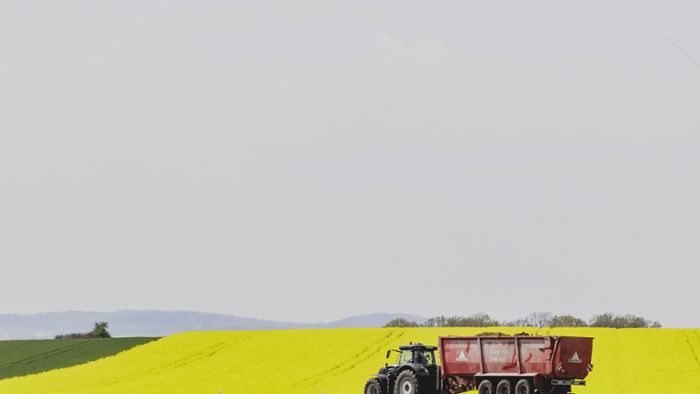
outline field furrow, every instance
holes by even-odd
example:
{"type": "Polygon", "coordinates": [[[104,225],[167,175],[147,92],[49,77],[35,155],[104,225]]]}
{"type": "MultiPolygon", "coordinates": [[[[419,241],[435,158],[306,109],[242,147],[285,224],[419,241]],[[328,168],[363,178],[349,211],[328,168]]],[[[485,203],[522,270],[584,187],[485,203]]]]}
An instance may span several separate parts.
{"type": "Polygon", "coordinates": [[[299,385],[317,384],[322,381],[338,376],[354,368],[359,365],[364,361],[374,356],[378,353],[389,348],[389,344],[403,336],[405,332],[404,330],[390,331],[385,335],[369,346],[363,349],[352,357],[339,363],[328,369],[321,372],[310,378],[301,380],[299,385]]]}
{"type": "Polygon", "coordinates": [[[693,331],[689,333],[687,330],[684,330],[683,333],[686,339],[686,341],[688,345],[688,347],[694,358],[699,369],[700,367],[700,357],[698,349],[699,348],[698,343],[692,343],[697,339],[697,335],[693,335],[693,331]]]}

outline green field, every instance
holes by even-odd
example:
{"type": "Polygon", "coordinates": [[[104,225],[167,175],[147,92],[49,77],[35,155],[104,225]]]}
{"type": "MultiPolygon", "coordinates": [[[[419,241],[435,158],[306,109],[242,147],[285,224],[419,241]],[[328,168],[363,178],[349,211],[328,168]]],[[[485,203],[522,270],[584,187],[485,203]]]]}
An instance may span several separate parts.
{"type": "Polygon", "coordinates": [[[37,373],[54,369],[72,366],[114,355],[130,348],[147,343],[158,338],[133,337],[129,338],[72,339],[44,340],[22,340],[0,341],[0,379],[37,373]]]}

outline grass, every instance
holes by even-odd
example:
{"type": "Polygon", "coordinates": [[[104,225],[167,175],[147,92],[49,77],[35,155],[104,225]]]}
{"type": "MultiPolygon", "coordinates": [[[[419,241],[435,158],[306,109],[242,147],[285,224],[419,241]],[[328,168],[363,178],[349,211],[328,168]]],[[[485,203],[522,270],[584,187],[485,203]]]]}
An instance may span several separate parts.
{"type": "Polygon", "coordinates": [[[639,394],[694,393],[700,386],[700,330],[694,329],[540,329],[506,328],[428,328],[284,330],[224,332],[193,332],[174,335],[136,347],[115,356],[72,367],[29,376],[0,380],[0,393],[20,394],[49,393],[55,394],[164,393],[194,393],[319,394],[350,394],[360,392],[367,378],[383,365],[386,350],[411,341],[434,345],[440,335],[472,335],[485,331],[499,331],[512,334],[523,331],[543,335],[576,335],[593,337],[593,372],[586,378],[588,386],[574,388],[576,394],[632,393],[639,394]]]}
{"type": "Polygon", "coordinates": [[[131,338],[79,339],[38,340],[22,340],[0,341],[0,379],[37,373],[81,364],[116,354],[136,346],[151,342],[154,338],[135,337],[131,338]]]}

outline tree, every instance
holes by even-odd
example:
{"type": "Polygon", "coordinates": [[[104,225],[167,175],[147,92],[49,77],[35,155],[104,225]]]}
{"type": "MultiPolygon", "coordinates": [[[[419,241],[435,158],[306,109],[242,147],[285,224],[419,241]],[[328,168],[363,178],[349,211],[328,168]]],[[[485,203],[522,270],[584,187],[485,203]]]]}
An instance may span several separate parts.
{"type": "Polygon", "coordinates": [[[459,319],[457,326],[470,327],[488,327],[497,326],[498,322],[490,317],[488,314],[482,313],[476,313],[469,316],[459,319]]]}
{"type": "Polygon", "coordinates": [[[437,317],[432,317],[426,320],[423,324],[424,327],[446,327],[447,325],[447,318],[444,316],[435,316],[437,317]]]}
{"type": "Polygon", "coordinates": [[[550,319],[549,326],[552,327],[586,327],[587,323],[583,319],[570,315],[555,315],[550,319]]]}
{"type": "Polygon", "coordinates": [[[546,326],[550,326],[551,320],[554,315],[550,312],[534,312],[527,316],[524,320],[524,326],[544,328],[546,326]]]}
{"type": "Polygon", "coordinates": [[[594,316],[590,323],[591,327],[625,328],[660,328],[661,324],[657,321],[652,321],[633,314],[617,315],[610,313],[606,313],[594,316]]]}
{"type": "Polygon", "coordinates": [[[508,321],[504,321],[500,322],[501,327],[502,326],[513,327],[523,327],[527,326],[525,319],[517,319],[516,320],[508,321]]]}
{"type": "Polygon", "coordinates": [[[611,313],[605,313],[600,315],[596,315],[591,319],[590,324],[591,327],[614,327],[614,323],[615,316],[611,313]]]}
{"type": "Polygon", "coordinates": [[[93,330],[88,334],[92,338],[110,338],[111,336],[107,329],[108,327],[108,323],[106,322],[95,322],[95,324],[93,330]]]}
{"type": "Polygon", "coordinates": [[[408,319],[400,318],[395,318],[397,319],[393,319],[384,325],[384,327],[418,327],[420,326],[417,322],[406,320],[408,319]]]}
{"type": "Polygon", "coordinates": [[[450,317],[442,316],[438,316],[427,319],[423,325],[425,327],[490,327],[497,326],[498,322],[490,317],[488,314],[482,313],[477,313],[467,316],[454,316],[450,317]]]}

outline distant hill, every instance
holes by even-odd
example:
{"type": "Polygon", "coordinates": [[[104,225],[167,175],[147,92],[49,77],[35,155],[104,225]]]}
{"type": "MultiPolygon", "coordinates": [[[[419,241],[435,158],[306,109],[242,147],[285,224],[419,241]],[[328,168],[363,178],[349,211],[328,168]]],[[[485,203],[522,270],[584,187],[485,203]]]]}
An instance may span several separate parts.
{"type": "Polygon", "coordinates": [[[330,328],[352,328],[375,327],[382,327],[391,320],[398,318],[402,318],[411,321],[415,321],[421,323],[427,320],[423,317],[414,315],[404,314],[376,313],[378,314],[370,314],[350,317],[328,323],[322,326],[330,328]]]}
{"type": "Polygon", "coordinates": [[[296,323],[254,319],[230,315],[185,311],[146,311],[125,310],[113,312],[87,312],[79,311],[42,313],[29,315],[9,314],[0,314],[0,339],[51,338],[57,334],[89,331],[96,321],[105,321],[109,323],[109,330],[113,336],[121,337],[132,336],[164,336],[185,331],[252,330],[309,328],[343,328],[380,327],[390,320],[400,317],[416,321],[424,321],[422,317],[403,314],[380,313],[356,316],[325,323],[296,323]]]}

